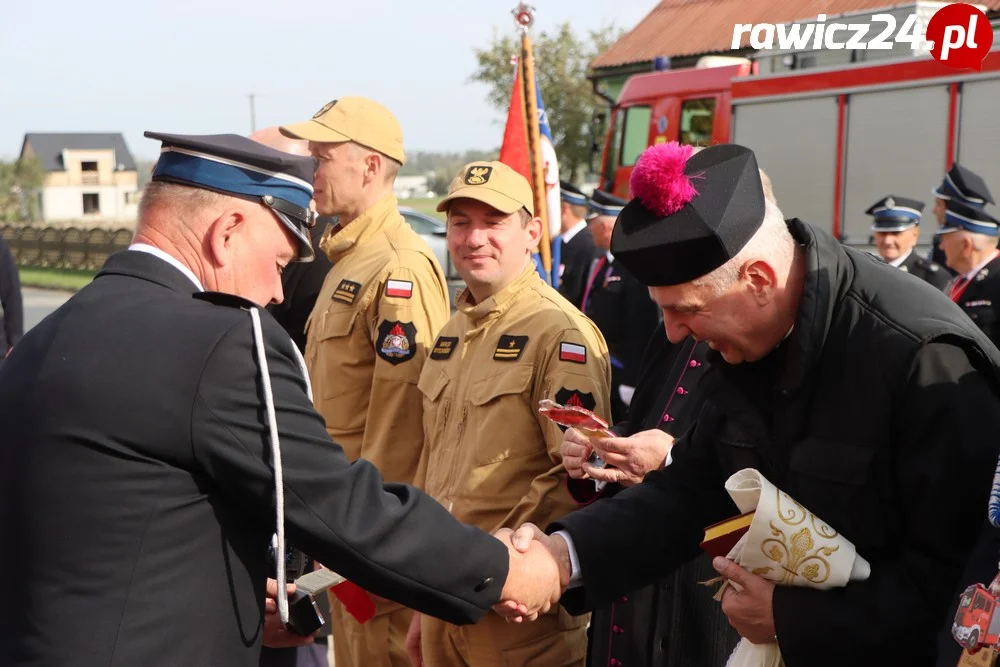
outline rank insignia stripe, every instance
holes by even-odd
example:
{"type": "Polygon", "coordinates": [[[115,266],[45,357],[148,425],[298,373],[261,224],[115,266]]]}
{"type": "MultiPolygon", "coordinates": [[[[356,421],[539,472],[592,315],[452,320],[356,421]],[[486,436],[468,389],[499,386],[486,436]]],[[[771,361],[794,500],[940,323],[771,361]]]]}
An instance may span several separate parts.
{"type": "Polygon", "coordinates": [[[520,359],[523,354],[526,345],[528,341],[528,336],[505,335],[501,335],[494,353],[493,359],[499,361],[516,361],[520,359]]]}
{"type": "Polygon", "coordinates": [[[435,343],[429,358],[436,360],[445,360],[451,357],[457,345],[458,337],[439,337],[435,343]]]}
{"type": "Polygon", "coordinates": [[[378,346],[376,352],[377,356],[393,365],[397,365],[408,361],[414,357],[416,352],[416,329],[413,323],[387,320],[383,320],[378,327],[378,346]]]}
{"type": "Polygon", "coordinates": [[[359,283],[347,280],[342,280],[334,291],[332,299],[349,305],[353,304],[361,290],[361,284],[359,283]]]}
{"type": "Polygon", "coordinates": [[[560,343],[559,356],[560,360],[574,363],[585,364],[587,360],[587,351],[585,346],[566,342],[560,343]]]}
{"type": "Polygon", "coordinates": [[[413,290],[413,283],[410,281],[389,279],[386,284],[386,296],[389,297],[403,298],[407,299],[411,298],[413,290]]]}

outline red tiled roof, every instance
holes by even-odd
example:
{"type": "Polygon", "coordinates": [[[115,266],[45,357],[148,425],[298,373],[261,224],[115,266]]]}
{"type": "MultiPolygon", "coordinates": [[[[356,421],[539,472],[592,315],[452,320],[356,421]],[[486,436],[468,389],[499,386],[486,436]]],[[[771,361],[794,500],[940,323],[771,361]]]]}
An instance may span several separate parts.
{"type": "MultiPolygon", "coordinates": [[[[890,0],[662,0],[646,17],[591,63],[592,68],[616,67],[632,63],[652,61],[656,56],[680,56],[729,51],[735,24],[782,23],[812,18],[821,13],[831,15],[911,5],[890,0]]],[[[974,4],[980,4],[991,10],[1000,10],[1000,0],[974,0],[974,4]]],[[[749,38],[744,35],[744,45],[749,38]]]]}

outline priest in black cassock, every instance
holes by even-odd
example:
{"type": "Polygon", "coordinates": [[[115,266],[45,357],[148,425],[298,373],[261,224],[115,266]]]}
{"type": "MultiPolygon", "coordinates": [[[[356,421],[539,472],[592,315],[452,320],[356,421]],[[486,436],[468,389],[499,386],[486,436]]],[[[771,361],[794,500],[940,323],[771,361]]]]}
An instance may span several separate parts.
{"type": "MultiPolygon", "coordinates": [[[[773,197],[765,197],[754,153],[738,145],[711,146],[691,157],[689,149],[672,143],[649,148],[637,164],[630,186],[635,198],[621,211],[611,249],[645,283],[662,311],[668,339],[677,343],[690,335],[708,343],[711,367],[697,387],[704,402],[693,427],[675,441],[665,466],[613,498],[578,510],[540,531],[529,525],[520,528],[514,541],[540,540],[552,551],[567,591],[562,603],[573,611],[599,607],[652,582],[699,554],[706,527],[740,513],[723,486],[734,473],[751,467],[852,543],[871,567],[869,578],[830,589],[777,585],[721,557],[713,562],[718,573],[741,586],[723,593],[722,607],[734,628],[752,644],[776,643],[787,667],[825,667],[880,664],[931,666],[937,657],[936,633],[944,624],[964,567],[983,524],[998,448],[997,439],[982,435],[1000,431],[1000,353],[943,293],[797,219],[785,220],[773,197]]],[[[812,549],[802,526],[785,553],[812,549]]],[[[773,549],[778,567],[807,567],[800,557],[793,562],[773,549]]],[[[802,572],[819,578],[819,564],[802,572]]],[[[517,616],[512,605],[502,605],[505,615],[517,616]]]]}

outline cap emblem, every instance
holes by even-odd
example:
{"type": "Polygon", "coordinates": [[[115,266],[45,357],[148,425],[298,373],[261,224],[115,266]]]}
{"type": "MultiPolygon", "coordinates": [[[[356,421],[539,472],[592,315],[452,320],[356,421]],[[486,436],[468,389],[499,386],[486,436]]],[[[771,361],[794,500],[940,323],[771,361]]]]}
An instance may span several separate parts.
{"type": "Polygon", "coordinates": [[[893,198],[889,197],[885,200],[884,204],[886,208],[894,208],[896,204],[893,198]]]}
{"type": "Polygon", "coordinates": [[[331,109],[337,102],[337,100],[333,100],[322,107],[319,111],[314,114],[313,119],[317,118],[321,116],[331,109]]]}
{"type": "Polygon", "coordinates": [[[481,185],[487,183],[491,175],[492,167],[488,166],[473,166],[475,167],[470,167],[466,174],[464,181],[466,185],[481,185]]]}

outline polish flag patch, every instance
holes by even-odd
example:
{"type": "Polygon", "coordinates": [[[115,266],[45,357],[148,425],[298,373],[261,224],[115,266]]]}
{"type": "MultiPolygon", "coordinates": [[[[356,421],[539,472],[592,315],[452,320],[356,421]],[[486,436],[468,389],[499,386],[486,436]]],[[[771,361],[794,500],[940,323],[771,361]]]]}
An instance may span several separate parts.
{"type": "Polygon", "coordinates": [[[585,364],[587,359],[587,354],[586,347],[581,345],[564,342],[560,343],[559,360],[564,361],[585,364]]]}
{"type": "Polygon", "coordinates": [[[413,286],[412,281],[394,280],[391,279],[387,281],[386,296],[402,298],[409,298],[412,296],[413,286]]]}

